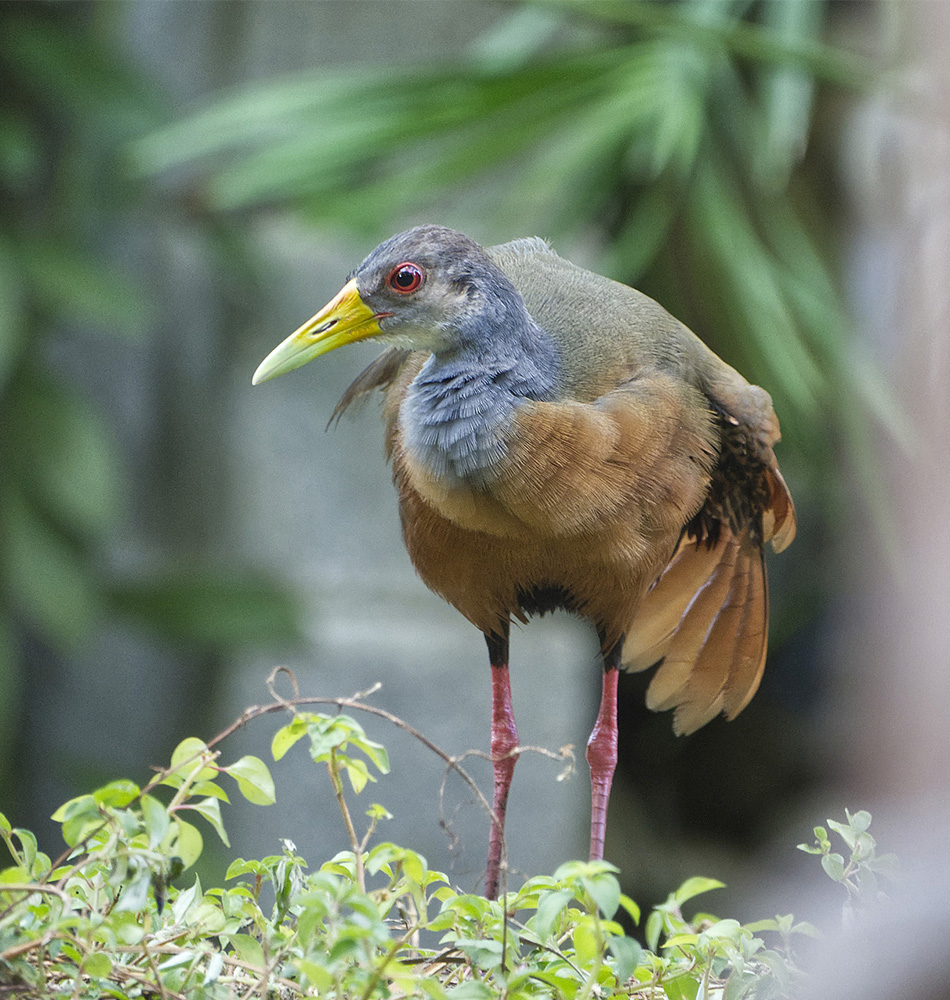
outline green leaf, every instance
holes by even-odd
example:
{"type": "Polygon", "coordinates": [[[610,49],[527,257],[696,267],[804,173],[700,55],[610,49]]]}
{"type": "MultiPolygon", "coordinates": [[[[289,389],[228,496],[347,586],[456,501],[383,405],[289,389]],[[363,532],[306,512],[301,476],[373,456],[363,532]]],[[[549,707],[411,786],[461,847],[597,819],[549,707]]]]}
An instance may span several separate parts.
{"type": "Polygon", "coordinates": [[[492,990],[487,984],[477,980],[469,979],[447,990],[446,995],[453,1000],[492,1000],[496,995],[496,991],[492,990]]]}
{"type": "Polygon", "coordinates": [[[844,878],[845,867],[843,858],[840,854],[834,853],[830,853],[822,856],[821,860],[822,866],[829,877],[836,881],[842,881],[844,878]]]}
{"type": "Polygon", "coordinates": [[[271,751],[275,761],[280,761],[292,746],[308,733],[308,720],[300,716],[295,716],[291,722],[280,729],[274,735],[271,746],[271,751]]]}
{"type": "Polygon", "coordinates": [[[92,832],[103,825],[104,821],[97,804],[92,795],[84,795],[70,801],[54,813],[52,818],[56,821],[62,823],[62,835],[66,843],[71,847],[76,845],[92,832]]]}
{"type": "Polygon", "coordinates": [[[658,910],[653,910],[648,917],[645,926],[645,937],[648,948],[653,952],[657,951],[660,937],[663,931],[664,921],[664,916],[662,912],[658,910]]]}
{"type": "MultiPolygon", "coordinates": [[[[213,755],[203,740],[193,737],[188,737],[180,742],[173,752],[170,764],[171,768],[187,775],[196,770],[203,759],[210,759],[213,755]]],[[[203,781],[212,780],[217,777],[218,769],[206,766],[200,768],[194,777],[194,781],[203,781]]]]}
{"type": "Polygon", "coordinates": [[[230,936],[229,941],[234,952],[239,959],[257,968],[263,969],[265,965],[264,953],[260,942],[255,938],[247,934],[235,934],[230,936]]]}
{"type": "Polygon", "coordinates": [[[157,799],[147,794],[142,796],[141,802],[142,814],[149,840],[149,848],[155,850],[164,840],[170,827],[170,819],[166,807],[157,799]]]}
{"type": "Polygon", "coordinates": [[[91,260],[80,248],[62,241],[48,242],[36,240],[22,243],[19,248],[18,258],[25,270],[33,293],[47,309],[66,316],[104,326],[112,331],[136,337],[147,327],[151,309],[140,288],[128,278],[91,260]]]}
{"type": "Polygon", "coordinates": [[[179,816],[175,816],[175,822],[177,829],[177,837],[174,852],[182,861],[185,868],[191,867],[201,855],[203,848],[203,841],[200,831],[195,827],[184,820],[179,816]]]}
{"type": "Polygon", "coordinates": [[[152,875],[147,866],[141,865],[135,869],[132,879],[123,885],[121,894],[115,908],[115,912],[140,912],[148,906],[149,894],[152,888],[152,875]]]}
{"type": "Polygon", "coordinates": [[[305,959],[292,959],[292,962],[306,978],[312,986],[316,988],[318,995],[329,993],[335,985],[335,979],[331,971],[324,965],[305,959]]]}
{"type": "Polygon", "coordinates": [[[674,893],[673,898],[679,906],[698,895],[719,888],[724,888],[725,884],[718,880],[705,877],[698,876],[687,879],[674,893]]]}
{"type": "Polygon", "coordinates": [[[4,241],[0,241],[0,393],[6,384],[22,352],[27,340],[28,330],[24,291],[13,250],[4,241]]]}
{"type": "Polygon", "coordinates": [[[233,860],[229,866],[225,875],[225,879],[228,880],[244,874],[262,875],[266,874],[266,869],[262,862],[255,860],[247,860],[240,858],[233,860]]]}
{"type": "Polygon", "coordinates": [[[110,958],[104,953],[100,951],[88,954],[82,963],[82,971],[84,974],[94,978],[107,978],[112,972],[113,964],[110,958]]]}
{"type": "Polygon", "coordinates": [[[0,886],[4,883],[14,883],[23,884],[31,882],[31,873],[24,867],[17,865],[0,870],[0,886]]]}
{"type": "Polygon", "coordinates": [[[70,543],[28,505],[7,479],[0,502],[0,558],[11,597],[40,629],[46,638],[61,651],[67,652],[90,633],[99,621],[101,608],[96,586],[81,558],[70,543]]]}
{"type": "Polygon", "coordinates": [[[192,809],[202,815],[213,827],[226,847],[230,846],[228,838],[222,822],[219,799],[212,797],[208,797],[200,801],[189,804],[186,808],[192,809]]]}
{"type": "Polygon", "coordinates": [[[619,901],[621,905],[631,918],[635,925],[639,925],[641,917],[641,910],[638,904],[625,894],[621,894],[619,901]]]}
{"type": "Polygon", "coordinates": [[[613,874],[605,873],[604,874],[582,879],[582,883],[589,893],[604,916],[609,919],[613,918],[619,908],[621,895],[619,882],[613,874]]]}
{"type": "Polygon", "coordinates": [[[642,948],[639,942],[634,939],[625,936],[621,937],[612,936],[608,938],[608,947],[615,960],[615,965],[618,981],[621,985],[630,979],[639,963],[642,955],[642,948]]]}
{"type": "Polygon", "coordinates": [[[588,914],[583,914],[579,919],[572,932],[572,940],[574,945],[576,960],[581,967],[589,967],[600,954],[600,944],[593,917],[588,914]]]}
{"type": "Polygon", "coordinates": [[[190,788],[190,794],[193,796],[211,796],[230,804],[230,799],[226,791],[213,781],[197,781],[190,788]]]}
{"type": "Polygon", "coordinates": [[[828,822],[829,827],[840,835],[847,845],[849,849],[854,849],[856,845],[857,833],[850,825],[840,823],[829,819],[828,822]]]}
{"type": "Polygon", "coordinates": [[[121,779],[112,782],[96,790],[93,794],[94,800],[101,805],[122,808],[134,800],[140,793],[140,787],[128,779],[121,779]]]}
{"type": "Polygon", "coordinates": [[[235,779],[242,794],[249,801],[258,805],[270,805],[276,801],[275,787],[273,779],[266,765],[256,756],[246,755],[233,764],[223,769],[235,779]]]}
{"type": "Polygon", "coordinates": [[[375,780],[369,773],[367,764],[362,760],[357,758],[353,758],[343,755],[339,755],[339,762],[344,768],[348,776],[355,794],[360,794],[370,780],[375,780]]]}
{"type": "Polygon", "coordinates": [[[546,940],[552,935],[557,920],[566,907],[576,897],[571,889],[560,889],[541,894],[537,907],[537,911],[531,921],[531,925],[541,940],[546,940]]]}
{"type": "Polygon", "coordinates": [[[17,475],[30,502],[69,534],[91,539],[100,536],[113,526],[118,517],[121,474],[112,441],[102,420],[80,396],[65,389],[51,378],[30,368],[23,371],[11,385],[5,429],[12,447],[17,475]]]}
{"type": "Polygon", "coordinates": [[[701,980],[688,975],[681,975],[676,977],[664,978],[661,983],[663,989],[669,1000],[697,1000],[701,980]]]}

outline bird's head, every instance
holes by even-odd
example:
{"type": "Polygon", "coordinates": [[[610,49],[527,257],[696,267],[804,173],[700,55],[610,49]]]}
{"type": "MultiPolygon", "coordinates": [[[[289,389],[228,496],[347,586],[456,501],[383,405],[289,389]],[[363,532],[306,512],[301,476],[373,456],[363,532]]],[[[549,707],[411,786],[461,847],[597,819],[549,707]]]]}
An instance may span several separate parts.
{"type": "Polygon", "coordinates": [[[255,372],[253,384],[281,375],[339,347],[369,338],[384,340],[386,344],[445,354],[486,336],[488,331],[503,327],[513,310],[525,310],[519,293],[478,244],[455,230],[429,225],[412,229],[386,240],[368,255],[335,297],[267,356],[255,372]]]}

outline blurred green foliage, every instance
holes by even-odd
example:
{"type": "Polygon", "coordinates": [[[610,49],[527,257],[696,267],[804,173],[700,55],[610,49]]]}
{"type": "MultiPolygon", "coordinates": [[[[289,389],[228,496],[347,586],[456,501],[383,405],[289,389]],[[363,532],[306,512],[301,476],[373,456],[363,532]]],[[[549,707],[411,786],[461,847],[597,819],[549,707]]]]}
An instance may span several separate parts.
{"type": "Polygon", "coordinates": [[[110,237],[127,225],[141,199],[140,185],[129,182],[119,154],[128,142],[165,121],[165,109],[141,77],[122,63],[96,26],[94,4],[5,4],[0,7],[0,324],[0,778],[25,698],[25,651],[28,638],[54,655],[67,654],[119,615],[146,625],[168,639],[207,649],[297,637],[295,607],[284,592],[251,575],[223,577],[207,567],[180,567],[144,578],[121,579],[109,565],[109,544],[124,516],[128,490],[125,471],[111,429],[56,359],[63,338],[80,334],[142,338],[148,334],[153,313],[144,291],[110,251],[110,237]]]}
{"type": "MultiPolygon", "coordinates": [[[[27,999],[68,994],[80,1000],[153,996],[215,1000],[243,997],[325,997],[376,1000],[583,1000],[603,996],[636,1000],[793,1000],[821,988],[803,944],[823,934],[813,925],[786,913],[748,923],[696,909],[696,899],[725,886],[713,877],[691,876],[641,919],[641,906],[622,891],[617,869],[605,861],[566,861],[551,875],[512,879],[499,900],[462,892],[415,850],[375,838],[378,824],[394,817],[378,802],[359,816],[354,799],[389,769],[388,754],[351,715],[298,711],[310,698],[250,708],[211,744],[188,737],[146,786],[121,778],[63,804],[53,815],[68,849],[55,861],[40,849],[35,834],[0,817],[0,985],[27,999]],[[276,802],[274,779],[264,761],[250,755],[224,766],[220,749],[222,737],[276,707],[294,715],[271,739],[274,761],[307,736],[312,760],[326,767],[351,848],[315,859],[312,869],[290,840],[281,841],[282,852],[259,859],[232,858],[222,884],[206,889],[191,869],[205,850],[207,826],[230,848],[225,819],[231,811],[232,779],[245,800],[262,807],[276,802]]],[[[861,916],[871,921],[886,913],[887,897],[877,889],[879,874],[891,879],[896,859],[877,853],[868,812],[860,811],[829,825],[852,850],[847,869],[820,826],[816,848],[827,874],[865,904],[861,916]]],[[[346,707],[373,709],[344,698],[346,707]]]]}

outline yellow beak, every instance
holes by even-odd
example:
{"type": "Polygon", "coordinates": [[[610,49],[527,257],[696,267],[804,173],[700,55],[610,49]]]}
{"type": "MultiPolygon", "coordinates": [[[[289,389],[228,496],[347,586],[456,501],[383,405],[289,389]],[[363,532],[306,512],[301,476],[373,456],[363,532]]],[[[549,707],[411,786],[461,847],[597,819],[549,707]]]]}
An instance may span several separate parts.
{"type": "Polygon", "coordinates": [[[272,351],[261,363],[254,374],[252,381],[254,385],[293,370],[326,353],[356,341],[380,335],[382,331],[378,322],[380,316],[364,303],[359,294],[354,280],[349,281],[331,301],[272,351]]]}

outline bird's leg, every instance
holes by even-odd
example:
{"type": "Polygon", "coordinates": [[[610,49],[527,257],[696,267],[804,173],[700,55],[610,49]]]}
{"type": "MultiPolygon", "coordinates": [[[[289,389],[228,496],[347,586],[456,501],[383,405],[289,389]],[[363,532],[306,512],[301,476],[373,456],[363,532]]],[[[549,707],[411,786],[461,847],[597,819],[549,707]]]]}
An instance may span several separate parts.
{"type": "Polygon", "coordinates": [[[518,735],[512,710],[508,664],[508,624],[505,623],[503,636],[496,633],[486,634],[492,677],[491,753],[494,778],[493,808],[485,886],[485,893],[488,898],[496,898],[504,844],[504,823],[509,790],[517,757],[518,735]]]}
{"type": "Polygon", "coordinates": [[[617,643],[603,655],[604,668],[602,697],[598,716],[587,746],[586,755],[590,770],[592,791],[590,860],[599,860],[603,858],[608,803],[612,781],[617,761],[617,691],[622,642],[617,643]]]}

